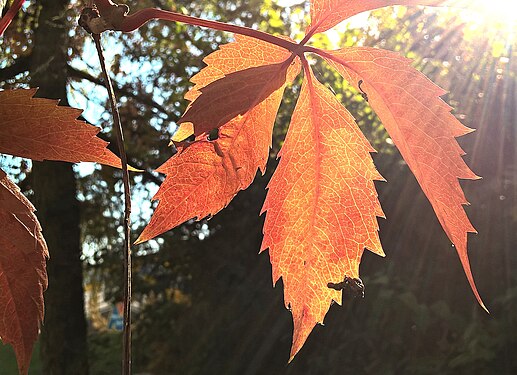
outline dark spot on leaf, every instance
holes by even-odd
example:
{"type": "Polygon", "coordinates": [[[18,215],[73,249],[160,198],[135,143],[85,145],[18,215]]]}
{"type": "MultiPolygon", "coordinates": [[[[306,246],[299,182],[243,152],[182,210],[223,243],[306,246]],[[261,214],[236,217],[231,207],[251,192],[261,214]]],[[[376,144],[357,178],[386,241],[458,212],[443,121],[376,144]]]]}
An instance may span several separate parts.
{"type": "Polygon", "coordinates": [[[359,90],[361,91],[361,95],[366,102],[368,102],[369,101],[368,96],[363,90],[361,87],[362,83],[363,85],[363,80],[359,80],[358,85],[359,90]]]}
{"type": "Polygon", "coordinates": [[[211,130],[207,138],[210,141],[214,141],[218,139],[219,137],[219,129],[217,128],[211,130]]]}
{"type": "Polygon", "coordinates": [[[364,298],[364,292],[365,286],[360,278],[351,278],[345,275],[344,281],[337,283],[328,282],[327,287],[336,290],[342,290],[344,296],[349,296],[353,298],[359,297],[364,298]]]}

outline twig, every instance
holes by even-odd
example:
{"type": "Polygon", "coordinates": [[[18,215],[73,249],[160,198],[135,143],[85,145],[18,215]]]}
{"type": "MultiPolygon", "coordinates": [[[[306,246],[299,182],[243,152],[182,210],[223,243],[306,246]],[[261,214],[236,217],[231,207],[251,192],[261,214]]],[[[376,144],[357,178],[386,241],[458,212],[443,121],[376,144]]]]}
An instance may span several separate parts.
{"type": "Polygon", "coordinates": [[[107,90],[114,120],[114,126],[122,167],[124,191],[125,211],[123,224],[125,245],[124,248],[124,272],[125,276],[124,283],[124,319],[122,375],[131,375],[132,350],[131,349],[131,292],[132,280],[131,257],[130,230],[131,198],[128,168],[127,157],[124,145],[124,136],[112,84],[106,68],[103,52],[100,40],[100,34],[92,34],[95,43],[107,90]]]}

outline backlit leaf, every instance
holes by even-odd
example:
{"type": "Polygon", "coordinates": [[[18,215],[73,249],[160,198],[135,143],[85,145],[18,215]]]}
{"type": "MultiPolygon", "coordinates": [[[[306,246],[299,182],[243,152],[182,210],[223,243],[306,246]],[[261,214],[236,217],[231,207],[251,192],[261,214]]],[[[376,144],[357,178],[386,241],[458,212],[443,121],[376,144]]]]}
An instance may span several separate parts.
{"type": "Polygon", "coordinates": [[[437,6],[447,3],[447,0],[311,0],[311,24],[306,33],[314,34],[323,32],[333,27],[342,21],[362,12],[393,5],[399,5],[412,6],[416,5],[437,6]]]}
{"type": "MultiPolygon", "coordinates": [[[[313,76],[308,64],[304,62],[305,79],[280,157],[279,165],[270,183],[263,211],[267,211],[262,250],[269,249],[275,284],[281,276],[284,284],[285,304],[292,312],[294,325],[291,359],[296,355],[317,323],[322,323],[332,301],[341,302],[341,292],[333,289],[345,279],[358,277],[360,260],[365,248],[383,256],[378,234],[377,216],[383,217],[373,180],[383,180],[372,163],[370,153],[374,151],[357,127],[352,117],[333,95],[313,76]]],[[[181,145],[177,154],[159,168],[167,177],[154,199],[160,200],[155,214],[137,242],[143,242],[191,218],[199,219],[214,214],[227,205],[236,193],[250,184],[258,167],[263,171],[271,138],[271,130],[286,82],[290,82],[299,71],[298,60],[288,50],[248,37],[236,36],[236,42],[223,46],[204,60],[209,65],[193,78],[194,88],[185,96],[191,102],[173,139],[179,142],[194,134],[194,142],[181,145]],[[207,137],[215,128],[219,131],[217,139],[207,137]]],[[[475,232],[462,207],[466,202],[457,178],[477,178],[460,158],[463,152],[454,138],[470,131],[458,122],[439,98],[444,92],[411,67],[406,59],[386,51],[364,48],[351,48],[332,52],[301,46],[292,50],[301,57],[303,48],[322,56],[363,94],[378,114],[425,192],[448,236],[455,245],[474,293],[483,306],[474,284],[467,257],[467,233],[475,232]]],[[[306,33],[305,43],[314,34],[327,30],[343,20],[361,12],[392,5],[419,5],[438,6],[450,2],[439,0],[312,0],[311,5],[312,24],[306,33]]]]}
{"type": "Polygon", "coordinates": [[[467,233],[476,233],[462,206],[468,204],[460,185],[458,179],[475,179],[479,178],[470,170],[461,157],[464,153],[455,138],[469,133],[473,130],[464,126],[450,113],[451,107],[438,98],[446,92],[433,83],[422,74],[409,65],[410,60],[392,52],[365,47],[361,48],[350,48],[329,52],[335,58],[326,60],[348,81],[357,88],[360,80],[365,82],[360,86],[368,96],[370,104],[379,117],[428,198],[445,232],[456,248],[471,288],[482,307],[486,309],[477,290],[470,268],[467,252],[467,233]]]}
{"type": "Polygon", "coordinates": [[[224,45],[203,60],[208,65],[190,80],[196,84],[184,97],[191,102],[186,112],[179,122],[180,127],[172,139],[177,142],[181,142],[194,133],[195,136],[206,133],[228,122],[238,115],[242,115],[269,96],[273,92],[282,87],[286,81],[286,67],[282,64],[289,59],[291,55],[289,51],[263,41],[240,35],[235,35],[235,42],[224,45]]]}
{"type": "MultiPolygon", "coordinates": [[[[205,60],[210,64],[195,77],[197,85],[189,94],[189,98],[195,103],[202,98],[203,85],[210,85],[213,80],[225,81],[227,76],[221,74],[230,74],[229,65],[234,56],[241,56],[240,64],[233,68],[251,69],[266,66],[274,68],[269,70],[270,79],[277,81],[281,78],[283,82],[280,87],[263,99],[261,90],[255,91],[255,98],[251,97],[246,99],[248,103],[256,101],[257,103],[221,126],[216,140],[210,141],[206,136],[200,137],[194,142],[180,147],[178,153],[161,166],[158,171],[166,174],[166,179],[153,199],[160,200],[150,222],[138,239],[137,244],[146,241],[194,217],[201,219],[209,215],[213,215],[225,207],[238,192],[248,187],[253,180],[258,169],[264,172],[272,137],[272,129],[287,79],[291,81],[298,74],[299,66],[297,59],[291,61],[289,52],[278,47],[239,36],[235,42],[225,46],[205,60]],[[266,65],[251,66],[258,62],[266,65]]],[[[206,127],[202,128],[197,134],[209,131],[206,127]]],[[[183,138],[188,131],[178,137],[183,138]]]]}
{"type": "Polygon", "coordinates": [[[304,69],[305,78],[284,145],[281,151],[279,165],[268,186],[269,191],[262,211],[267,211],[262,250],[269,248],[274,284],[281,276],[283,280],[285,304],[292,312],[294,324],[293,342],[291,352],[291,360],[302,346],[316,323],[321,323],[333,300],[341,304],[341,292],[327,287],[328,282],[336,283],[344,280],[345,275],[354,278],[359,277],[359,263],[365,247],[380,255],[384,255],[378,236],[377,216],[383,216],[373,181],[382,179],[373,164],[370,154],[374,150],[356,125],[352,116],[326,88],[316,80],[308,67],[304,69]]]}

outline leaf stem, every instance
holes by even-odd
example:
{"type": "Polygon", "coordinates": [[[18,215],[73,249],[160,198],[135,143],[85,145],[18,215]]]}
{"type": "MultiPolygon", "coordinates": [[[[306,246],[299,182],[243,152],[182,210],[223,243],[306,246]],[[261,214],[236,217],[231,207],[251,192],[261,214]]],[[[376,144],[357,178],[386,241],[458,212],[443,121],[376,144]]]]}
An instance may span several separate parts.
{"type": "Polygon", "coordinates": [[[132,31],[139,27],[143,24],[153,19],[157,19],[171,21],[180,22],[196,26],[206,27],[217,30],[224,31],[256,38],[287,49],[293,52],[299,48],[298,44],[289,41],[264,32],[246,27],[208,20],[164,10],[151,8],[141,10],[130,16],[126,17],[123,31],[132,31]]]}
{"type": "Polygon", "coordinates": [[[128,168],[127,157],[124,145],[124,137],[119,113],[117,107],[116,99],[111,81],[107,71],[99,34],[92,34],[96,47],[107,89],[113,117],[116,136],[122,167],[122,176],[124,188],[124,193],[125,209],[123,225],[124,231],[124,272],[125,276],[124,283],[124,316],[123,339],[123,351],[122,374],[127,375],[131,374],[131,290],[132,278],[131,255],[130,232],[131,197],[128,168]]]}
{"type": "Polygon", "coordinates": [[[213,21],[165,10],[154,8],[146,8],[138,11],[131,15],[127,15],[115,10],[120,7],[109,0],[94,0],[95,3],[102,17],[106,18],[111,29],[117,31],[130,32],[135,30],[152,20],[161,20],[185,23],[191,25],[205,27],[217,30],[243,35],[262,40],[289,50],[297,54],[300,46],[296,43],[289,41],[261,31],[242,26],[229,24],[217,21],[213,21]]]}
{"type": "MultiPolygon", "coordinates": [[[[204,27],[233,33],[247,36],[273,44],[286,49],[299,56],[306,52],[310,52],[331,58],[333,58],[331,54],[326,54],[324,50],[314,47],[305,45],[314,33],[308,33],[300,43],[295,43],[268,33],[246,27],[215,21],[208,20],[164,10],[153,8],[147,8],[136,12],[133,15],[125,16],[120,24],[117,28],[118,31],[127,32],[132,32],[150,21],[155,19],[185,23],[191,25],[204,27]]],[[[100,2],[105,0],[96,0],[100,2]]]]}
{"type": "Polygon", "coordinates": [[[314,53],[324,58],[332,60],[350,69],[353,69],[346,61],[324,50],[315,47],[309,46],[304,46],[302,50],[303,52],[314,53]]]}

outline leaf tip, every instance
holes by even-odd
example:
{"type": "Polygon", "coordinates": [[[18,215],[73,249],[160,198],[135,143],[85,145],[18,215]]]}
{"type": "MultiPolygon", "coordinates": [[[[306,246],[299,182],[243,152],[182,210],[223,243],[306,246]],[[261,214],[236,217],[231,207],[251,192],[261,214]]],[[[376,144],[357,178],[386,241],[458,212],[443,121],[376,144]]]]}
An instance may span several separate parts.
{"type": "Polygon", "coordinates": [[[489,314],[490,313],[483,301],[477,289],[471,269],[470,264],[468,258],[466,254],[466,247],[464,252],[462,248],[457,247],[458,253],[460,256],[460,260],[472,291],[477,301],[482,308],[489,314]]]}
{"type": "Polygon", "coordinates": [[[301,307],[292,306],[291,311],[293,318],[294,327],[292,344],[288,363],[290,363],[301,349],[305,343],[308,337],[317,323],[317,319],[315,319],[310,310],[309,307],[305,305],[301,307]]]}
{"type": "Polygon", "coordinates": [[[175,142],[182,142],[184,141],[192,135],[194,134],[194,125],[183,118],[178,121],[179,126],[177,130],[175,132],[169,145],[169,146],[175,142]]]}
{"type": "Polygon", "coordinates": [[[143,169],[139,169],[131,166],[132,165],[128,165],[127,167],[129,171],[134,172],[141,173],[145,171],[143,169]]]}
{"type": "Polygon", "coordinates": [[[142,234],[137,238],[137,240],[133,242],[133,245],[138,245],[143,243],[149,240],[149,239],[144,237],[142,232],[142,234]]]}
{"type": "Polygon", "coordinates": [[[379,239],[377,237],[376,243],[366,246],[366,249],[381,257],[386,257],[386,255],[383,249],[379,239]]]}

